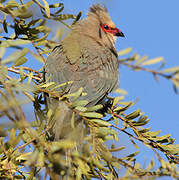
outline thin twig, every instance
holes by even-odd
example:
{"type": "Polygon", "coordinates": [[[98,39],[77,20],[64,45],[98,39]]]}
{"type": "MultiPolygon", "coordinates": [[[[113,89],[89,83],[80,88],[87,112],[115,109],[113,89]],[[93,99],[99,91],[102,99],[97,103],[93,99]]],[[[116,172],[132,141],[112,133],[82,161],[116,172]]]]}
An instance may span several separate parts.
{"type": "Polygon", "coordinates": [[[120,61],[119,60],[120,64],[121,64],[125,65],[133,69],[136,69],[148,72],[152,73],[154,75],[159,75],[163,77],[168,79],[172,79],[174,77],[172,75],[168,75],[161,72],[157,71],[147,68],[142,67],[138,65],[134,65],[126,62],[120,61]]]}
{"type": "MultiPolygon", "coordinates": [[[[34,72],[34,73],[38,74],[39,78],[41,75],[41,73],[40,72],[28,67],[23,67],[23,70],[26,70],[30,72],[34,72]]],[[[13,69],[16,69],[14,70],[19,69],[22,67],[13,67],[13,69]]]]}
{"type": "MultiPolygon", "coordinates": [[[[34,138],[32,139],[26,143],[22,145],[17,147],[14,151],[15,151],[19,149],[21,149],[25,147],[35,141],[37,138],[34,138]]],[[[46,129],[38,136],[41,136],[45,134],[51,127],[46,127],[46,129]]]]}
{"type": "MultiPolygon", "coordinates": [[[[12,67],[10,67],[9,66],[8,71],[18,74],[20,74],[20,71],[17,70],[12,67]]],[[[37,81],[41,81],[42,79],[40,77],[36,76],[32,76],[32,80],[33,79],[37,81]]],[[[31,75],[24,73],[23,74],[24,76],[29,77],[31,75]]]]}
{"type": "Polygon", "coordinates": [[[36,50],[39,55],[42,59],[43,62],[45,63],[46,60],[45,59],[40,52],[34,41],[32,41],[32,44],[33,46],[36,50]]]}

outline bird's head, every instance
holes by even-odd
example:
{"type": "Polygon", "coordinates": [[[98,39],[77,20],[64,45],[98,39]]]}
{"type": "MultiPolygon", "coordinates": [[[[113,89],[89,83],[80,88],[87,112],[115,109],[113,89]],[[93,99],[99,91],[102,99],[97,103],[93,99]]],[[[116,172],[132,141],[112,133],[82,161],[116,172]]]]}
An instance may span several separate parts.
{"type": "Polygon", "coordinates": [[[88,16],[92,16],[96,17],[96,18],[99,22],[100,27],[104,32],[108,34],[112,34],[114,36],[119,36],[124,37],[124,35],[120,29],[116,28],[115,24],[113,22],[110,17],[106,8],[101,6],[99,4],[91,6],[90,11],[88,14],[88,16]]]}
{"type": "Polygon", "coordinates": [[[116,28],[115,24],[113,22],[110,17],[106,8],[101,6],[98,4],[96,5],[91,6],[90,11],[88,14],[88,16],[93,16],[97,18],[100,24],[100,28],[106,33],[108,34],[112,34],[114,36],[119,36],[124,37],[124,35],[120,29],[116,28]]]}
{"type": "Polygon", "coordinates": [[[108,46],[109,48],[114,47],[114,44],[117,36],[118,38],[119,36],[124,37],[124,35],[121,31],[121,30],[117,28],[111,19],[106,8],[98,4],[91,6],[89,11],[88,14],[87,18],[84,19],[80,21],[76,24],[74,25],[74,29],[80,36],[80,37],[84,36],[87,37],[87,36],[92,38],[96,41],[101,44],[104,44],[104,46],[108,46]]]}

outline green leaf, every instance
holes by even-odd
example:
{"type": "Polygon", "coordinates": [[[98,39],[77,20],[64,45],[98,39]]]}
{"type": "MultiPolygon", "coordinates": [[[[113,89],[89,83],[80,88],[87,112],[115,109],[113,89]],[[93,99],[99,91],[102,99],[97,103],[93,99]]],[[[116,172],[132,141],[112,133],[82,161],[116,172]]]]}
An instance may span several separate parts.
{"type": "Polygon", "coordinates": [[[55,17],[52,19],[59,21],[70,19],[74,19],[77,17],[75,15],[71,14],[61,14],[57,17],[55,17]]]}
{"type": "Polygon", "coordinates": [[[128,93],[126,90],[119,88],[115,90],[114,93],[118,93],[123,95],[127,95],[128,93]]]}
{"type": "Polygon", "coordinates": [[[138,131],[141,133],[144,133],[149,131],[151,129],[149,128],[144,128],[138,131]]]}
{"type": "Polygon", "coordinates": [[[140,116],[140,112],[141,113],[139,109],[137,109],[137,110],[133,112],[126,116],[124,117],[127,119],[134,119],[139,116],[140,116]]]}
{"type": "MultiPolygon", "coordinates": [[[[78,91],[74,93],[69,93],[62,96],[65,97],[69,98],[70,97],[74,97],[73,101],[77,100],[80,96],[83,96],[83,89],[81,86],[81,89],[80,87],[78,91]]],[[[85,93],[85,95],[86,95],[86,94],[85,93]]]]}
{"type": "Polygon", "coordinates": [[[3,47],[0,47],[0,59],[2,59],[6,51],[7,50],[3,47]]]}
{"type": "Polygon", "coordinates": [[[22,5],[22,7],[28,8],[33,5],[33,1],[31,1],[27,2],[27,3],[22,5]]]}
{"type": "Polygon", "coordinates": [[[123,107],[119,107],[119,106],[113,110],[116,112],[121,112],[125,111],[134,104],[132,102],[128,102],[124,104],[127,104],[123,107]]]}
{"type": "Polygon", "coordinates": [[[26,83],[30,84],[32,80],[33,74],[32,72],[31,72],[28,77],[28,82],[26,83]]]}
{"type": "Polygon", "coordinates": [[[179,88],[179,80],[172,79],[174,85],[178,88],[179,88]]]}
{"type": "Polygon", "coordinates": [[[20,54],[19,54],[15,57],[14,64],[15,66],[19,66],[23,64],[27,61],[27,58],[23,57],[27,54],[28,50],[29,52],[28,48],[24,48],[21,52],[20,50],[20,54]]]}
{"type": "Polygon", "coordinates": [[[115,125],[118,125],[119,123],[119,119],[117,117],[113,116],[114,121],[115,125]]]}
{"type": "Polygon", "coordinates": [[[131,52],[132,50],[132,48],[127,48],[118,52],[118,56],[122,56],[131,52]]]}
{"type": "Polygon", "coordinates": [[[51,4],[50,3],[49,8],[57,8],[63,6],[63,3],[56,3],[55,4],[51,4]]]}
{"type": "Polygon", "coordinates": [[[109,169],[105,168],[101,162],[96,158],[92,158],[92,161],[95,166],[101,170],[106,171],[104,172],[109,172],[109,169]]]}
{"type": "Polygon", "coordinates": [[[33,153],[31,152],[26,152],[28,153],[23,153],[19,155],[16,159],[16,161],[20,161],[19,162],[28,160],[30,155],[33,153]]]}
{"type": "Polygon", "coordinates": [[[31,84],[23,83],[19,83],[17,84],[12,88],[17,91],[22,91],[20,92],[24,91],[31,92],[35,92],[37,90],[35,86],[31,84]]]}
{"type": "Polygon", "coordinates": [[[135,157],[139,152],[140,151],[136,151],[136,152],[129,155],[123,158],[120,159],[127,160],[128,160],[128,161],[132,159],[134,158],[132,157],[135,157]]]}
{"type": "Polygon", "coordinates": [[[104,126],[107,127],[110,126],[108,127],[113,126],[108,122],[103,120],[97,119],[92,119],[89,121],[96,123],[100,126],[104,126]]]}
{"type": "Polygon", "coordinates": [[[139,122],[145,122],[143,121],[147,120],[148,117],[145,115],[146,116],[141,116],[138,121],[139,122]]]}
{"type": "Polygon", "coordinates": [[[124,96],[120,96],[115,98],[114,98],[113,102],[112,107],[116,105],[117,105],[118,102],[124,99],[124,96]]]}
{"type": "Polygon", "coordinates": [[[169,137],[172,135],[168,134],[167,135],[161,136],[150,136],[149,138],[152,140],[154,140],[161,143],[168,143],[174,141],[169,137]]]}
{"type": "Polygon", "coordinates": [[[21,57],[17,59],[14,61],[14,66],[18,66],[23,65],[26,61],[27,63],[27,58],[25,57],[21,57]]]}
{"type": "MultiPolygon", "coordinates": [[[[36,46],[44,46],[49,42],[45,39],[46,40],[41,39],[40,41],[34,41],[37,42],[36,46]]],[[[46,36],[48,35],[47,33],[46,36]]],[[[44,36],[43,35],[43,37],[44,37],[44,36]]],[[[39,39],[38,38],[38,40],[39,40],[39,39]]]]}
{"type": "Polygon", "coordinates": [[[174,154],[179,155],[179,144],[173,145],[169,144],[171,145],[164,145],[160,144],[159,146],[163,148],[164,150],[169,152],[170,154],[174,154]]]}
{"type": "Polygon", "coordinates": [[[48,89],[55,86],[56,85],[55,82],[48,82],[50,83],[46,83],[38,86],[40,86],[40,88],[42,88],[48,89]]]}
{"type": "Polygon", "coordinates": [[[28,48],[24,48],[21,52],[19,56],[21,57],[26,55],[28,52],[29,51],[28,48]]]}
{"type": "Polygon", "coordinates": [[[12,11],[13,16],[15,16],[19,18],[24,18],[24,19],[32,17],[33,13],[30,11],[25,10],[25,11],[22,9],[17,9],[12,11]]]}
{"type": "Polygon", "coordinates": [[[145,61],[147,60],[148,56],[144,56],[139,59],[137,60],[136,61],[135,65],[139,65],[145,61]]]}
{"type": "Polygon", "coordinates": [[[142,66],[155,64],[160,62],[164,61],[163,57],[159,57],[157,58],[151,59],[141,64],[142,66]]]}
{"type": "Polygon", "coordinates": [[[38,18],[39,19],[35,19],[31,20],[28,24],[27,23],[28,27],[34,26],[37,22],[38,23],[42,22],[42,19],[38,18]]]}
{"type": "Polygon", "coordinates": [[[3,22],[3,27],[5,32],[8,33],[7,25],[6,20],[5,18],[3,22]]]}
{"type": "Polygon", "coordinates": [[[112,157],[112,154],[108,151],[103,151],[102,150],[101,155],[107,162],[113,162],[114,161],[112,157]]]}
{"type": "MultiPolygon", "coordinates": [[[[43,41],[44,43],[44,40],[48,37],[49,33],[47,32],[48,33],[45,32],[45,35],[42,37],[34,40],[34,42],[39,42],[43,41]]],[[[45,31],[47,31],[50,29],[46,28],[45,31]]]]}
{"type": "Polygon", "coordinates": [[[79,168],[77,168],[76,173],[76,180],[81,180],[82,178],[82,170],[79,168]]]}
{"type": "Polygon", "coordinates": [[[64,86],[68,86],[68,85],[73,83],[75,81],[69,81],[58,85],[51,89],[52,90],[54,90],[64,86]]]}
{"type": "Polygon", "coordinates": [[[76,17],[72,24],[73,25],[79,20],[82,14],[81,10],[76,17]]]}
{"type": "Polygon", "coordinates": [[[44,37],[47,37],[47,35],[50,31],[50,28],[45,25],[41,25],[36,27],[35,26],[34,31],[37,33],[41,32],[45,33],[45,36],[44,36],[40,38],[35,40],[35,43],[37,41],[44,40],[44,37]]]}
{"type": "MultiPolygon", "coordinates": [[[[76,100],[75,102],[74,100],[71,106],[73,108],[79,106],[86,106],[89,102],[86,100],[76,100]]],[[[87,108],[86,107],[86,109],[87,109],[87,108]]]]}
{"type": "Polygon", "coordinates": [[[76,144],[74,141],[70,140],[62,140],[60,141],[52,142],[50,147],[52,151],[53,152],[54,152],[61,149],[70,149],[75,147],[76,145],[76,144]]]}
{"type": "Polygon", "coordinates": [[[122,150],[126,148],[127,147],[123,146],[118,148],[113,148],[108,151],[112,152],[117,152],[122,150]]]}
{"type": "Polygon", "coordinates": [[[44,2],[46,14],[49,19],[50,16],[50,9],[48,4],[46,0],[41,0],[44,2]]]}
{"type": "MultiPolygon", "coordinates": [[[[121,169],[120,164],[121,163],[116,162],[112,162],[112,165],[119,170],[121,169]]],[[[112,177],[111,179],[113,179],[112,177]]]]}
{"type": "Polygon", "coordinates": [[[135,142],[131,137],[130,139],[132,143],[135,147],[136,149],[140,149],[139,148],[135,142]]]}
{"type": "Polygon", "coordinates": [[[94,106],[88,107],[87,106],[87,111],[95,111],[99,110],[103,108],[103,105],[101,104],[99,104],[94,106]]]}
{"type": "Polygon", "coordinates": [[[87,112],[85,113],[80,113],[81,117],[82,116],[93,118],[102,118],[104,116],[102,114],[94,112],[87,112]]]}
{"type": "Polygon", "coordinates": [[[7,2],[5,8],[11,8],[18,7],[19,6],[17,2],[15,0],[11,0],[7,2]]]}
{"type": "Polygon", "coordinates": [[[132,124],[134,126],[141,126],[146,125],[149,121],[149,119],[146,120],[142,122],[136,121],[138,122],[133,121],[132,124]]]}
{"type": "Polygon", "coordinates": [[[79,89],[77,92],[73,93],[74,95],[74,101],[79,98],[82,94],[84,89],[82,87],[80,88],[79,89]]]}
{"type": "Polygon", "coordinates": [[[87,108],[86,107],[78,106],[76,107],[75,108],[75,109],[81,112],[86,112],[87,110],[87,108]]]}
{"type": "Polygon", "coordinates": [[[49,5],[50,8],[59,8],[58,10],[55,12],[55,15],[53,13],[52,16],[54,16],[54,17],[58,16],[58,14],[63,11],[64,7],[63,3],[56,3],[56,4],[51,4],[51,5],[49,5]],[[60,8],[59,7],[60,7],[60,8]]]}
{"type": "Polygon", "coordinates": [[[72,113],[71,122],[71,126],[73,130],[75,127],[75,112],[72,113]]]}
{"type": "Polygon", "coordinates": [[[3,126],[0,125],[0,139],[2,137],[6,137],[8,134],[6,130],[5,130],[3,126]]]}
{"type": "Polygon", "coordinates": [[[179,66],[176,67],[168,68],[161,71],[159,72],[166,73],[170,73],[179,72],[179,66]]]}
{"type": "Polygon", "coordinates": [[[144,135],[150,137],[154,137],[161,133],[161,130],[159,130],[155,132],[151,131],[143,133],[144,135]]]}

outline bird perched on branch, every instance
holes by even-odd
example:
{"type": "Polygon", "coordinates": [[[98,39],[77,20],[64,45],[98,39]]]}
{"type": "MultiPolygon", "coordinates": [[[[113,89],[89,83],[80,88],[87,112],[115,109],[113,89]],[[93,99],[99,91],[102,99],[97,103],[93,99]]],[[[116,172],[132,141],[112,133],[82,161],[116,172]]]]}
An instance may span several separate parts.
{"type": "MultiPolygon", "coordinates": [[[[65,82],[73,81],[73,83],[68,85],[65,89],[62,88],[59,90],[63,90],[63,93],[72,93],[77,91],[81,86],[88,95],[79,98],[89,101],[87,106],[94,105],[101,103],[106,98],[107,94],[111,92],[117,88],[118,84],[118,56],[115,47],[115,41],[118,36],[124,37],[124,35],[115,25],[112,21],[108,13],[106,8],[98,4],[91,6],[87,17],[73,25],[71,31],[64,40],[62,40],[58,46],[57,45],[47,59],[45,64],[46,78],[53,82],[57,84],[61,84],[65,82]]],[[[51,131],[56,141],[57,140],[63,137],[71,131],[66,127],[70,127],[70,119],[72,112],[67,105],[63,101],[59,101],[53,98],[48,98],[48,104],[50,108],[54,111],[58,110],[58,115],[56,115],[51,131]]]]}

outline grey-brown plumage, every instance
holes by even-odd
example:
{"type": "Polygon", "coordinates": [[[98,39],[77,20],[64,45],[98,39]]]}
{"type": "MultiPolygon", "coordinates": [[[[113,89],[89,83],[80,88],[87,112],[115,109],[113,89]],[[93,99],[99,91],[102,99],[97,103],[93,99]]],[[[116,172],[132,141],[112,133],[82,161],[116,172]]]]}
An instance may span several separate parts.
{"type": "MultiPolygon", "coordinates": [[[[117,29],[114,24],[110,18],[106,9],[98,4],[92,6],[90,10],[86,19],[80,21],[73,26],[71,31],[67,37],[62,40],[59,46],[55,47],[53,51],[47,59],[45,66],[46,74],[46,78],[58,84],[70,81],[75,81],[64,89],[59,89],[65,93],[72,93],[77,91],[81,86],[88,95],[79,98],[88,100],[89,104],[87,105],[95,105],[101,102],[105,99],[106,95],[112,91],[117,87],[118,83],[118,63],[116,50],[114,46],[116,36],[123,36],[122,32],[117,29]],[[107,29],[104,25],[108,25],[107,29]],[[108,27],[110,31],[108,31],[108,27]]],[[[55,118],[55,122],[52,129],[52,133],[55,137],[56,140],[69,134],[71,130],[66,127],[70,127],[70,122],[71,110],[67,107],[65,103],[54,99],[50,98],[48,103],[50,108],[54,109],[59,109],[59,113],[60,115],[55,118]]]]}

